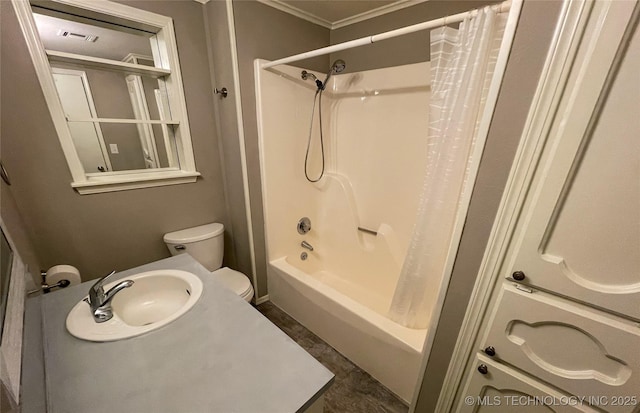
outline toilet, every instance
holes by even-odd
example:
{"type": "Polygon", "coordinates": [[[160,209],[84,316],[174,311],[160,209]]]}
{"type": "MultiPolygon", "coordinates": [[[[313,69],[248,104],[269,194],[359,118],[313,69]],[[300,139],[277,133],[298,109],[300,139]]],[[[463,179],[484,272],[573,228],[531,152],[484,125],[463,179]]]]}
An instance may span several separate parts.
{"type": "Polygon", "coordinates": [[[227,288],[234,292],[248,302],[253,298],[254,290],[248,278],[242,273],[231,269],[227,267],[221,268],[224,250],[224,226],[219,223],[210,223],[165,234],[163,239],[172,255],[188,253],[209,271],[221,283],[227,288]]]}

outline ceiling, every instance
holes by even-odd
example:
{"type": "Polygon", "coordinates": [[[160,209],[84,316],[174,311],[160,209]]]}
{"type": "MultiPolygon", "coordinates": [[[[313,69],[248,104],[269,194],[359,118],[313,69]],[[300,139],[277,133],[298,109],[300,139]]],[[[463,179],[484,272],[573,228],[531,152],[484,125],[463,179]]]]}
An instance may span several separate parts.
{"type": "Polygon", "coordinates": [[[258,0],[262,3],[278,9],[330,29],[335,29],[388,13],[423,2],[428,0],[258,0]]]}
{"type": "Polygon", "coordinates": [[[151,56],[152,52],[148,34],[143,32],[137,35],[86,24],[34,12],[34,18],[41,39],[46,49],[116,60],[120,61],[130,53],[151,56]],[[96,42],[86,41],[78,36],[62,37],[60,31],[65,31],[80,35],[92,35],[97,37],[96,42]]]}

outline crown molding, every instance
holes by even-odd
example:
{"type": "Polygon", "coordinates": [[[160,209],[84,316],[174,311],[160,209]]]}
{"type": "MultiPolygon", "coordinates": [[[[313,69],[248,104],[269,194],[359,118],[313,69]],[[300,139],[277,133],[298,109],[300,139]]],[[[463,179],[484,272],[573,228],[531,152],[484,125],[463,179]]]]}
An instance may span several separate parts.
{"type": "Polygon", "coordinates": [[[280,0],[256,0],[261,3],[297,17],[318,25],[319,25],[328,29],[332,29],[332,22],[321,18],[315,15],[283,2],[280,0]]]}
{"type": "MultiPolygon", "coordinates": [[[[398,0],[390,4],[379,7],[347,18],[332,22],[321,18],[313,14],[286,3],[281,0],[255,0],[261,3],[292,15],[331,30],[340,28],[393,12],[422,3],[429,0],[398,0]]],[[[210,0],[196,0],[204,3],[210,0]]]]}
{"type": "Polygon", "coordinates": [[[425,2],[429,0],[399,0],[395,2],[350,17],[333,22],[330,29],[336,29],[377,17],[425,2]]]}

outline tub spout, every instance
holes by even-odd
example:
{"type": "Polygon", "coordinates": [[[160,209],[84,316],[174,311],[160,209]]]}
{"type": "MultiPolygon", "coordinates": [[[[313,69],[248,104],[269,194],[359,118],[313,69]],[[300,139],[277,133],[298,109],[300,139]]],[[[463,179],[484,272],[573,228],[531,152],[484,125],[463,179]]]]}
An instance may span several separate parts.
{"type": "Polygon", "coordinates": [[[313,251],[314,249],[312,245],[305,241],[302,241],[301,244],[302,247],[309,250],[309,251],[313,251]]]}

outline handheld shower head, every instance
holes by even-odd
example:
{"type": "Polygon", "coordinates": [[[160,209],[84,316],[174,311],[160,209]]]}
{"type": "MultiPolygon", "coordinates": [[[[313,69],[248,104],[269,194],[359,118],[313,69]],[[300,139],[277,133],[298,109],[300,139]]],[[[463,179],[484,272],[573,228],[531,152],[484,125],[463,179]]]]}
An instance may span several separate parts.
{"type": "Polygon", "coordinates": [[[331,68],[331,71],[335,73],[340,73],[346,68],[346,64],[344,60],[340,59],[337,59],[333,64],[331,68]]]}
{"type": "Polygon", "coordinates": [[[346,66],[345,60],[339,59],[335,61],[334,61],[325,79],[322,83],[322,91],[326,87],[327,83],[331,76],[335,73],[335,74],[340,73],[345,70],[346,66]]]}

